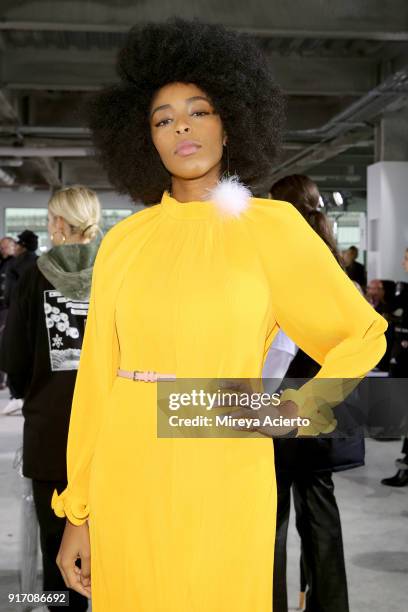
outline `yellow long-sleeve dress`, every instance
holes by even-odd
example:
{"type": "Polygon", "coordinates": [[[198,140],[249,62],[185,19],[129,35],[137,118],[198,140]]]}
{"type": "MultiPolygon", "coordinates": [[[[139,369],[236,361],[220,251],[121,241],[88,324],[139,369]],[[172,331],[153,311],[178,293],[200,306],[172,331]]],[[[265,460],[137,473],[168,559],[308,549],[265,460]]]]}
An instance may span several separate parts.
{"type": "Polygon", "coordinates": [[[247,209],[237,217],[224,215],[212,201],[181,203],[165,193],[160,204],[136,213],[112,228],[103,240],[95,265],[87,324],[73,401],[67,451],[68,487],[58,496],[56,490],[51,503],[55,513],[78,525],[89,520],[92,559],[91,570],[93,612],[270,612],[272,608],[272,581],[276,504],[273,446],[270,438],[230,439],[184,439],[158,438],[156,431],[156,383],[135,382],[116,376],[117,368],[173,373],[180,377],[260,377],[268,348],[280,327],[307,353],[322,365],[319,377],[360,377],[378,363],[385,350],[386,321],[372,309],[337,264],[329,249],[290,203],[252,198],[247,209]]]}

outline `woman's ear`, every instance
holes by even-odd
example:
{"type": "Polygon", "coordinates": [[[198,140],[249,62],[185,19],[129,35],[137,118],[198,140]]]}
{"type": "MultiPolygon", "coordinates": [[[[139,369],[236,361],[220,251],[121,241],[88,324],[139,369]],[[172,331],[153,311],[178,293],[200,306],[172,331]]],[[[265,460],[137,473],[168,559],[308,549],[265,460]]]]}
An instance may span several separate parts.
{"type": "Polygon", "coordinates": [[[228,139],[226,134],[224,132],[223,143],[224,148],[227,145],[228,139]]]}
{"type": "Polygon", "coordinates": [[[62,216],[58,215],[56,216],[54,216],[53,221],[54,225],[57,230],[57,231],[61,231],[64,229],[65,225],[65,221],[62,216]]]}

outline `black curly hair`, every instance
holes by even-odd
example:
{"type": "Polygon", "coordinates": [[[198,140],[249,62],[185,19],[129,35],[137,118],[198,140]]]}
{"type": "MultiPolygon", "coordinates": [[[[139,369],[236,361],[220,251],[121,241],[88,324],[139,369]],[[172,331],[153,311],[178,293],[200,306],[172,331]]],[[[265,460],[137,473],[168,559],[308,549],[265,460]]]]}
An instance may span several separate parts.
{"type": "MultiPolygon", "coordinates": [[[[283,95],[274,81],[267,60],[246,35],[227,30],[223,26],[206,24],[196,21],[186,21],[177,18],[163,23],[136,26],[130,30],[126,43],[118,55],[117,69],[120,79],[119,83],[94,94],[88,102],[86,112],[98,156],[113,186],[121,193],[129,194],[133,200],[150,204],[160,201],[163,191],[171,186],[171,177],[163,165],[151,139],[149,120],[150,105],[155,92],[168,83],[177,82],[194,83],[208,95],[221,119],[228,138],[228,165],[230,174],[237,174],[249,187],[256,188],[261,184],[267,184],[279,147],[284,121],[284,108],[283,95]]],[[[225,153],[222,165],[226,171],[225,153]]]]}

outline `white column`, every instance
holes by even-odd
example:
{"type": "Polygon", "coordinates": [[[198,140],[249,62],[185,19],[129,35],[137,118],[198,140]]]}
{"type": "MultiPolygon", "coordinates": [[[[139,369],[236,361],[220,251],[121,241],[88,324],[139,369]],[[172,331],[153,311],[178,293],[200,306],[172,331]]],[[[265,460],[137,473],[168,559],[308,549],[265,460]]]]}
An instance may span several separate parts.
{"type": "Polygon", "coordinates": [[[368,280],[375,278],[395,280],[402,280],[405,275],[402,269],[402,261],[405,250],[408,246],[408,162],[402,161],[381,161],[368,167],[367,188],[367,222],[368,226],[367,263],[368,280]]]}

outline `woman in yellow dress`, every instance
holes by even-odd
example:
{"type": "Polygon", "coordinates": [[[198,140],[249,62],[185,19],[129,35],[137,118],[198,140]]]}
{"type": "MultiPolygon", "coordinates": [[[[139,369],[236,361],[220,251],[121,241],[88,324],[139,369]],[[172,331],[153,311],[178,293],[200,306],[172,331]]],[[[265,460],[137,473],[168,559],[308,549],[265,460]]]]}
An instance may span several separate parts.
{"type": "MultiPolygon", "coordinates": [[[[259,378],[269,346],[280,327],[321,366],[318,377],[362,377],[379,361],[385,350],[386,321],[370,307],[338,265],[328,248],[290,203],[255,198],[238,180],[219,181],[227,170],[253,189],[268,181],[282,125],[282,98],[271,77],[269,65],[247,38],[219,27],[175,20],[167,23],[134,28],[118,59],[120,83],[97,94],[90,105],[90,126],[102,161],[116,190],[153,205],[117,224],[103,239],[95,264],[89,313],[73,401],[67,452],[68,487],[54,493],[52,505],[56,515],[68,517],[57,561],[66,584],[91,598],[94,612],[269,612],[272,608],[272,582],[276,503],[273,446],[269,437],[261,435],[250,438],[158,438],[155,376],[131,374],[136,371],[174,374],[178,378],[259,378]]],[[[281,403],[279,411],[287,416],[305,413],[301,394],[281,403]]]]}

